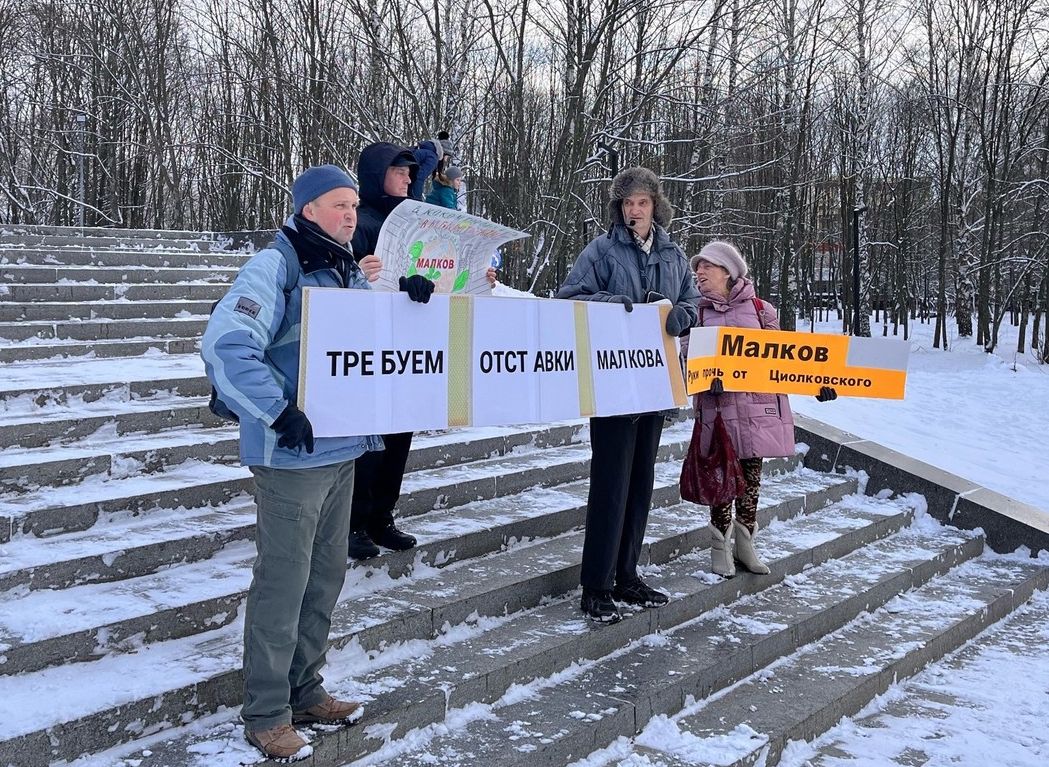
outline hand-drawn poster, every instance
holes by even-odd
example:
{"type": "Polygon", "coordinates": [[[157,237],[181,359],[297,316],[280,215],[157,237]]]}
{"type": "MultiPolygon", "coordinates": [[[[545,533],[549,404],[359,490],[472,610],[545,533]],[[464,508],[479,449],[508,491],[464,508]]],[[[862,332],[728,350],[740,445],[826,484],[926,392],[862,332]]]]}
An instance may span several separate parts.
{"type": "Polygon", "coordinates": [[[376,253],[384,263],[378,281],[372,283],[373,289],[397,291],[399,277],[419,274],[436,283],[435,292],[447,294],[488,294],[492,291],[485,276],[496,249],[507,242],[527,237],[527,234],[461,211],[444,208],[413,200],[406,200],[393,209],[381,228],[376,247],[376,253]]]}

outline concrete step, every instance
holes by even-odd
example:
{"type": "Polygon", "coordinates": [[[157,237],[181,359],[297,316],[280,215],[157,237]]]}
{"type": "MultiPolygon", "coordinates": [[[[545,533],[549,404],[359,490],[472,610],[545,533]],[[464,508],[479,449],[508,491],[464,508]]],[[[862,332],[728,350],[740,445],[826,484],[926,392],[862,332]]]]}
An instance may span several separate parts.
{"type": "Polygon", "coordinates": [[[196,251],[181,249],[166,249],[132,250],[116,247],[103,248],[99,247],[40,248],[0,249],[0,265],[18,264],[49,266],[99,266],[116,267],[129,266],[174,267],[182,268],[208,265],[224,267],[239,267],[249,258],[251,254],[231,251],[196,251]]]}
{"type": "Polygon", "coordinates": [[[132,340],[126,339],[86,341],[79,342],[55,340],[51,341],[27,342],[0,345],[0,363],[24,362],[35,360],[50,360],[59,358],[80,359],[95,357],[127,357],[160,353],[178,355],[200,351],[200,335],[187,338],[181,338],[166,336],[157,338],[143,337],[132,340]]]}
{"type": "Polygon", "coordinates": [[[231,427],[210,428],[196,427],[161,433],[114,437],[103,434],[95,438],[49,448],[11,449],[0,451],[0,500],[37,493],[47,494],[58,487],[77,485],[93,475],[103,475],[112,479],[157,472],[165,467],[178,465],[193,458],[199,461],[232,463],[238,460],[237,432],[231,427]]]}
{"type": "Polygon", "coordinates": [[[176,249],[195,251],[205,251],[224,247],[226,239],[206,238],[199,235],[187,237],[174,237],[166,232],[158,232],[156,236],[139,236],[116,231],[112,234],[86,233],[82,235],[77,233],[59,234],[18,231],[5,228],[0,231],[0,246],[8,249],[21,247],[34,248],[44,247],[61,248],[70,246],[89,247],[122,247],[132,250],[148,250],[153,248],[176,249]]]}
{"type": "MultiPolygon", "coordinates": [[[[53,281],[46,284],[0,284],[0,302],[86,302],[124,300],[128,301],[181,300],[204,301],[212,302],[221,298],[229,288],[227,284],[199,280],[191,282],[140,284],[123,283],[111,284],[83,284],[53,281]]],[[[61,279],[65,279],[69,275],[62,275],[61,279]]]]}
{"type": "Polygon", "coordinates": [[[197,509],[211,506],[218,507],[242,494],[254,492],[250,471],[237,465],[203,463],[198,460],[190,460],[151,474],[118,479],[103,475],[94,475],[75,485],[48,489],[0,500],[0,543],[17,542],[19,537],[27,536],[46,538],[67,533],[87,530],[100,521],[120,516],[135,517],[173,509],[197,509]]]}
{"type": "MultiPolygon", "coordinates": [[[[894,677],[895,688],[883,699],[866,707],[868,713],[851,720],[847,718],[806,748],[792,747],[792,752],[813,767],[844,767],[869,763],[873,757],[886,767],[930,764],[995,763],[1005,765],[1042,765],[1049,748],[1049,740],[1040,725],[1036,701],[1045,695],[1045,679],[1049,678],[1045,657],[1045,640],[1049,632],[1049,591],[1037,591],[1027,604],[955,653],[925,669],[913,679],[902,681],[907,669],[900,669],[894,677]],[[1006,658],[1008,678],[988,676],[1001,673],[1006,658]],[[974,735],[980,744],[974,749],[974,735]]],[[[940,644],[949,637],[924,635],[917,640],[928,645],[940,644]]],[[[795,766],[801,763],[798,758],[790,759],[795,766]]],[[[893,658],[892,665],[904,665],[893,658]]],[[[875,648],[879,638],[871,638],[875,648]]]]}
{"type": "MultiPolygon", "coordinates": [[[[115,672],[114,657],[10,677],[11,693],[17,697],[22,689],[49,690],[58,681],[73,688],[105,691],[89,699],[59,701],[45,716],[27,719],[38,728],[28,732],[26,725],[10,727],[8,740],[0,742],[0,760],[26,758],[26,766],[104,749],[135,736],[123,723],[133,720],[136,728],[156,730],[162,722],[187,721],[187,717],[209,714],[221,705],[237,705],[240,696],[239,659],[241,638],[237,620],[206,635],[144,647],[122,658],[121,669],[135,685],[108,687],[103,678],[115,672]]],[[[580,533],[524,545],[422,574],[403,584],[373,577],[346,586],[333,618],[332,650],[372,651],[415,640],[429,640],[439,635],[444,627],[488,616],[504,616],[535,607],[550,596],[572,591],[577,583],[580,533]]],[[[699,542],[700,512],[690,504],[654,511],[642,561],[659,566],[699,542]]],[[[766,524],[773,515],[794,516],[807,504],[823,505],[823,489],[806,499],[787,491],[790,501],[763,506],[762,517],[766,524]]],[[[845,538],[870,525],[882,525],[888,517],[898,526],[906,515],[900,506],[860,522],[854,513],[837,524],[846,526],[845,538]]],[[[518,680],[518,656],[493,654],[470,657],[502,663],[502,670],[491,670],[491,679],[502,678],[505,685],[518,680]]],[[[642,618],[665,615],[668,621],[689,603],[692,611],[706,609],[679,594],[678,606],[641,614],[642,618]]],[[[799,570],[814,560],[810,545],[798,549],[792,566],[799,570]]],[[[552,662],[566,664],[574,657],[562,650],[544,654],[552,662]]],[[[704,568],[700,561],[688,561],[676,583],[690,571],[704,568]]],[[[842,545],[861,545],[862,535],[850,544],[827,543],[825,552],[839,551],[842,545]]],[[[428,681],[430,702],[435,692],[445,701],[439,685],[428,681]]],[[[534,630],[546,624],[528,617],[526,624],[534,630]]],[[[690,593],[706,587],[691,577],[690,593]]],[[[731,585],[720,593],[729,598],[731,585]]],[[[223,578],[228,568],[216,568],[223,578]]],[[[748,579],[738,579],[741,589],[748,579]]]]}
{"type": "MultiPolygon", "coordinates": [[[[227,426],[230,425],[210,412],[207,396],[189,397],[156,395],[148,399],[104,400],[75,407],[54,407],[47,411],[7,416],[0,411],[0,443],[11,448],[43,448],[85,439],[93,435],[109,438],[132,434],[167,431],[184,426],[227,426]]],[[[120,394],[128,392],[126,385],[120,394]]]]}
{"type": "Polygon", "coordinates": [[[203,334],[207,324],[207,314],[201,316],[171,317],[156,319],[85,319],[61,322],[35,321],[0,322],[0,342],[6,342],[11,347],[18,346],[19,342],[58,341],[74,340],[79,341],[136,339],[141,337],[154,338],[189,338],[203,334]]]}
{"type": "Polygon", "coordinates": [[[49,284],[61,281],[92,283],[139,284],[172,284],[186,282],[231,283],[238,270],[232,267],[210,267],[176,268],[143,266],[111,267],[45,266],[7,264],[0,267],[0,279],[9,284],[49,284]]]}
{"type": "Polygon", "coordinates": [[[115,319],[180,318],[188,316],[208,316],[214,301],[189,301],[185,300],[163,301],[118,301],[71,302],[0,302],[0,322],[26,321],[35,322],[43,321],[60,322],[73,319],[115,319]]]}
{"type": "Polygon", "coordinates": [[[204,365],[197,354],[129,358],[79,359],[74,367],[67,362],[33,361],[5,364],[0,370],[0,414],[13,419],[23,416],[44,417],[53,412],[66,411],[72,417],[81,409],[96,403],[101,406],[153,397],[206,396],[210,395],[210,385],[204,375],[204,365]]]}
{"type": "MultiPolygon", "coordinates": [[[[171,508],[219,507],[239,493],[252,491],[250,472],[242,467],[211,462],[203,464],[199,458],[181,463],[170,461],[148,475],[132,471],[115,475],[93,474],[75,484],[16,493],[0,499],[0,542],[23,535],[46,536],[88,529],[98,521],[112,515],[135,515],[171,508]]],[[[562,445],[578,437],[582,422],[539,427],[511,427],[417,436],[406,466],[411,473],[426,467],[448,467],[430,470],[428,475],[407,474],[398,511],[404,517],[455,503],[463,503],[508,492],[524,481],[522,471],[497,483],[493,478],[484,479],[485,466],[475,466],[476,481],[453,486],[448,492],[440,493],[440,483],[459,470],[453,463],[479,461],[527,446],[538,448],[562,445]]],[[[233,441],[216,444],[217,455],[237,447],[233,441]]],[[[505,462],[491,462],[494,471],[505,471],[505,462]]],[[[111,461],[95,447],[100,462],[111,461]]]]}
{"type": "MultiPolygon", "coordinates": [[[[513,765],[563,764],[585,757],[619,737],[630,737],[655,716],[674,714],[691,700],[704,699],[840,627],[864,613],[980,554],[983,539],[967,532],[906,530],[785,580],[726,608],[710,610],[663,633],[640,639],[594,663],[581,665],[576,671],[530,685],[527,693],[514,691],[494,703],[482,717],[425,743],[409,738],[403,754],[391,743],[378,763],[409,767],[433,763],[457,767],[498,763],[513,765]]],[[[332,750],[315,748],[315,763],[331,763],[332,750]]],[[[676,590],[695,584],[694,578],[676,590]]]]}
{"type": "MultiPolygon", "coordinates": [[[[675,729],[695,745],[734,742],[738,750],[719,763],[736,767],[778,764],[788,743],[811,740],[834,726],[844,716],[851,716],[893,685],[952,652],[996,622],[1002,620],[1049,583],[1049,567],[1030,560],[1006,559],[990,554],[956,568],[946,577],[938,578],[920,588],[891,599],[884,607],[862,616],[841,629],[805,647],[766,672],[751,677],[720,698],[715,706],[688,707],[674,718],[675,729]],[[742,739],[730,739],[731,725],[752,732],[748,746],[742,739]]],[[[839,766],[850,762],[834,758],[831,763],[839,766]]],[[[914,744],[896,743],[892,747],[901,749],[914,744]]],[[[818,760],[805,763],[815,766],[827,762],[818,760]]]]}
{"type": "Polygon", "coordinates": [[[101,237],[123,242],[126,237],[162,241],[173,239],[197,240],[222,242],[230,239],[226,233],[187,230],[150,229],[146,228],[127,228],[112,226],[90,226],[84,227],[17,223],[0,225],[0,231],[10,237],[21,235],[55,235],[76,240],[85,237],[101,237]]]}

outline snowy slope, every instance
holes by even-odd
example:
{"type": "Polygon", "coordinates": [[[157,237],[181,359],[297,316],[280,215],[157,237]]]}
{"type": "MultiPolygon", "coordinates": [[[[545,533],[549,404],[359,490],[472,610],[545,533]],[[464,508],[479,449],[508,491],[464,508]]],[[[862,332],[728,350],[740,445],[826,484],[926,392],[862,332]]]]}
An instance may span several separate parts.
{"type": "MultiPolygon", "coordinates": [[[[812,398],[792,396],[791,403],[794,410],[928,463],[1049,512],[1049,486],[1038,480],[1049,474],[1049,460],[1041,442],[1049,431],[1049,365],[1038,365],[1029,354],[1015,355],[1017,328],[1003,325],[1000,346],[995,354],[986,354],[969,339],[952,339],[950,352],[932,348],[932,325],[913,325],[905,400],[841,399],[831,403],[820,403],[812,398]]],[[[828,323],[817,327],[816,332],[840,332],[840,328],[828,323]]]]}

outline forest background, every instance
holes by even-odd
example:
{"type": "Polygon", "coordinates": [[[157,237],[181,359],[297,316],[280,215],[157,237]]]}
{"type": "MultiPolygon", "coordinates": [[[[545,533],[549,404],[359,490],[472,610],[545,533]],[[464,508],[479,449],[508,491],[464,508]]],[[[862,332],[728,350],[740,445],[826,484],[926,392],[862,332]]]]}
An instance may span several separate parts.
{"type": "Polygon", "coordinates": [[[254,0],[250,3],[212,3],[201,0],[0,0],[0,222],[238,231],[276,227],[287,213],[289,181],[305,166],[330,161],[352,169],[362,146],[379,139],[411,144],[449,129],[466,173],[468,210],[531,234],[505,252],[502,281],[541,296],[558,287],[583,245],[605,228],[609,181],[618,168],[643,164],[657,170],[678,213],[670,232],[689,254],[713,237],[731,237],[747,255],[760,294],[779,304],[784,326],[805,329],[835,313],[846,332],[907,334],[914,319],[933,323],[936,348],[958,336],[994,350],[1003,320],[1019,326],[1017,350],[1047,360],[1044,324],[1049,287],[1049,0],[431,0],[254,0]],[[853,328],[852,276],[857,252],[860,278],[859,327],[853,328]]]}

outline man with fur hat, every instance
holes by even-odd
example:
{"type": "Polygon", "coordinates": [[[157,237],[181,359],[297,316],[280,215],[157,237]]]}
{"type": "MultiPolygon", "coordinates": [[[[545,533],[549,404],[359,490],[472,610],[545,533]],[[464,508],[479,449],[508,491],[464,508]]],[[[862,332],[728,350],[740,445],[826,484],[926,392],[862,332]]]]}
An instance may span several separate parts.
{"type": "MultiPolygon", "coordinates": [[[[648,586],[637,574],[637,565],[647,522],[654,482],[654,467],[663,424],[662,412],[591,418],[592,461],[581,575],[582,592],[581,609],[589,618],[603,623],[622,619],[615,601],[648,607],[666,604],[669,596],[648,586]]],[[[621,303],[629,313],[635,303],[668,299],[673,303],[666,322],[666,331],[676,337],[695,324],[699,297],[682,250],[670,240],[667,230],[673,211],[662,191],[659,179],[651,170],[639,167],[624,170],[613,179],[609,207],[611,229],[588,244],[574,265],[557,298],[621,303]]]]}

